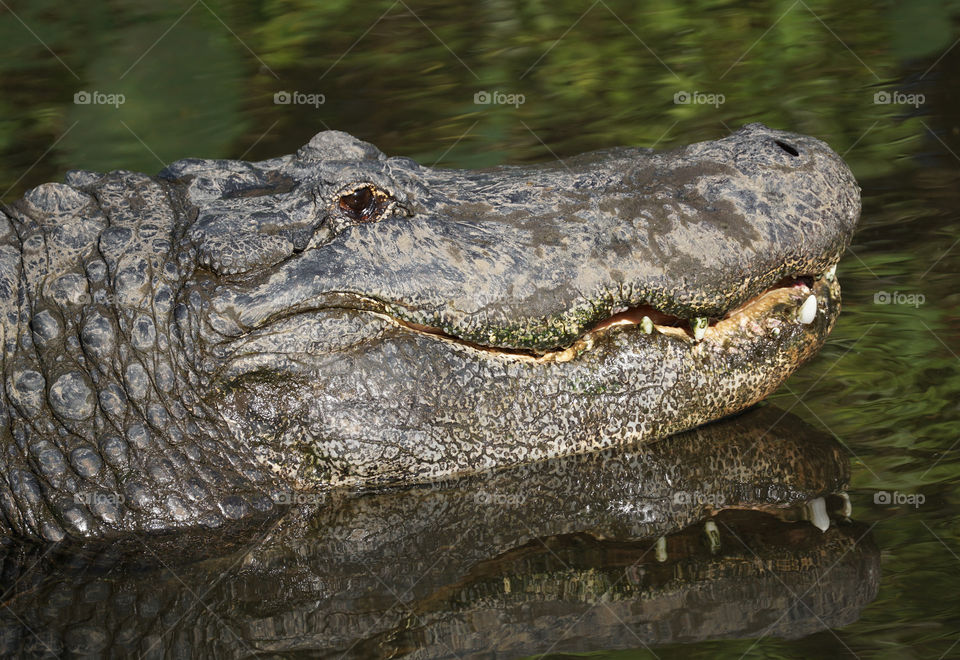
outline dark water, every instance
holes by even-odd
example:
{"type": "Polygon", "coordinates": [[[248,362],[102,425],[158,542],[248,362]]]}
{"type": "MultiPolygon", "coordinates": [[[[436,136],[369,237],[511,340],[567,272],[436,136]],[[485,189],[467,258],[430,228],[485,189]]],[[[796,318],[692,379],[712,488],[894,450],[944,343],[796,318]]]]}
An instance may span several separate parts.
{"type": "MultiPolygon", "coordinates": [[[[341,129],[426,164],[465,167],[540,161],[619,144],[668,147],[722,136],[750,120],[821,137],[847,158],[864,191],[861,227],[838,271],[846,306],[827,347],[774,395],[773,403],[829,435],[850,453],[854,532],[838,523],[830,529],[865,537],[879,549],[879,590],[875,598],[851,599],[857,620],[812,607],[823,620],[819,632],[791,597],[768,619],[712,629],[690,609],[687,629],[707,632],[670,639],[636,619],[595,621],[575,651],[633,648],[608,657],[960,657],[960,406],[960,331],[956,272],[960,272],[960,109],[960,2],[682,2],[412,2],[204,1],[167,3],[74,3],[35,1],[0,4],[0,196],[5,202],[71,168],[157,170],[175,159],[192,156],[256,159],[288,153],[325,128],[341,129]],[[772,623],[785,612],[800,636],[792,635],[772,623]],[[499,103],[475,103],[484,91],[499,103]]],[[[230,590],[216,592],[218,605],[205,607],[205,591],[163,591],[154,618],[182,634],[180,652],[208,637],[245,653],[317,647],[348,624],[327,613],[338,592],[309,561],[276,562],[270,572],[223,567],[230,590]],[[298,606],[279,628],[254,628],[269,605],[284,613],[284,603],[258,600],[258,593],[289,600],[294,589],[298,606]]],[[[149,611],[142,586],[168,570],[116,563],[108,552],[105,560],[78,557],[4,566],[7,575],[54,599],[47,615],[69,613],[78,645],[95,636],[96,612],[135,612],[149,611]],[[74,579],[88,591],[50,591],[50,577],[74,579]],[[91,604],[86,609],[62,605],[67,597],[91,604]]],[[[518,621],[562,641],[569,628],[559,623],[571,606],[610,598],[603,585],[632,566],[630,550],[569,537],[554,552],[571,570],[545,554],[528,566],[490,569],[497,580],[518,573],[545,593],[580,593],[518,621]]],[[[428,647],[432,632],[418,629],[417,609],[382,638],[351,650],[357,654],[428,647]]],[[[380,612],[404,596],[371,583],[368,600],[352,592],[348,611],[380,612]]],[[[6,618],[32,616],[39,602],[6,593],[6,618]]],[[[486,566],[470,555],[441,578],[451,583],[486,566]]],[[[433,612],[482,597],[484,590],[456,597],[446,590],[433,612]]],[[[863,562],[830,590],[815,593],[850,595],[863,562]]],[[[141,652],[166,648],[159,622],[151,630],[162,642],[129,646],[141,652]]],[[[777,602],[757,597],[742,606],[744,616],[777,602]]],[[[782,592],[801,597],[807,588],[784,579],[782,592]]],[[[840,568],[860,555],[837,553],[840,568]]],[[[394,562],[391,575],[418,568],[394,562]]],[[[546,643],[529,652],[566,649],[546,643]]]]}

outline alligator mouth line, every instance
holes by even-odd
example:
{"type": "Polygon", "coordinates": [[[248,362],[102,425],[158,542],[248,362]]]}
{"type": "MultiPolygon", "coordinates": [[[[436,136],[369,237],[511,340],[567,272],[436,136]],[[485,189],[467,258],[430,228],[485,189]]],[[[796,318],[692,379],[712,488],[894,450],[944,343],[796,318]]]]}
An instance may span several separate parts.
{"type": "MultiPolygon", "coordinates": [[[[700,344],[720,346],[736,334],[747,332],[754,336],[778,336],[788,323],[809,325],[821,312],[821,301],[830,297],[829,285],[835,280],[835,265],[818,275],[803,275],[784,278],[771,287],[717,318],[700,318],[688,319],[664,313],[648,305],[620,309],[608,317],[593,324],[570,344],[545,351],[482,344],[449,333],[440,328],[407,321],[389,312],[390,306],[379,300],[360,296],[352,292],[341,292],[349,303],[342,302],[333,305],[305,306],[266,320],[254,331],[254,337],[275,332],[275,324],[294,318],[333,309],[350,309],[375,316],[405,332],[428,337],[474,352],[482,357],[536,364],[568,362],[589,351],[608,333],[626,331],[641,332],[653,339],[659,337],[685,344],[692,348],[700,344]]],[[[248,353],[239,347],[230,351],[229,362],[253,358],[266,354],[261,349],[248,353]]]]}
{"type": "MultiPolygon", "coordinates": [[[[794,306],[798,308],[795,318],[798,323],[810,324],[818,313],[819,301],[814,291],[823,280],[834,281],[836,265],[821,274],[817,276],[804,275],[785,278],[773,286],[718,318],[687,319],[667,314],[647,305],[628,308],[596,323],[569,346],[543,352],[479,344],[450,334],[438,328],[409,322],[386,314],[380,315],[404,329],[502,358],[535,363],[566,362],[589,350],[602,335],[616,328],[623,329],[639,325],[643,332],[650,335],[657,333],[691,344],[703,341],[718,343],[737,329],[753,324],[753,331],[762,332],[756,320],[771,316],[771,311],[778,306],[794,306]]],[[[769,330],[779,335],[778,319],[769,330]]]]}

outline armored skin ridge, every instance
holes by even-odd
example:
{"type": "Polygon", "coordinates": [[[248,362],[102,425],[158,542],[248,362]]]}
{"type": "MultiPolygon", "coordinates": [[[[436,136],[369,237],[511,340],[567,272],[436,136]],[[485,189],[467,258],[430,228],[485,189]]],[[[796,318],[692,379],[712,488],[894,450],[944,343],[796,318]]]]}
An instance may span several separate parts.
{"type": "Polygon", "coordinates": [[[417,482],[651,440],[727,415],[762,399],[821,347],[840,310],[835,265],[848,245],[860,211],[859,189],[844,161],[820,140],[752,124],[725,138],[665,152],[620,147],[545,165],[466,171],[425,168],[408,159],[387,157],[370,144],[336,131],[321,132],[295,154],[259,162],[182,160],[153,177],[128,171],[67,173],[65,182],[40,185],[0,212],[0,268],[2,364],[0,533],[48,540],[208,526],[266,513],[291,492],[417,482]]]}

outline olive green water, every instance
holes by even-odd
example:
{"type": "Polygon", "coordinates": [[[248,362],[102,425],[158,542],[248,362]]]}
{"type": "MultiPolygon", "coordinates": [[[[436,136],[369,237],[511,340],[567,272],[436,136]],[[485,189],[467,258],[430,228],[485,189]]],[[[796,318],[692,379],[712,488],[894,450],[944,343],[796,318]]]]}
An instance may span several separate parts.
{"type": "Polygon", "coordinates": [[[616,0],[533,2],[309,2],[305,0],[209,0],[162,3],[74,3],[34,0],[0,5],[0,192],[7,203],[35,184],[61,179],[67,168],[158,170],[171,161],[189,156],[258,159],[291,152],[325,127],[349,131],[391,154],[411,156],[424,164],[463,167],[543,161],[622,143],[663,148],[719,137],[751,120],[820,137],[846,158],[864,189],[861,227],[839,270],[845,309],[827,347],[774,395],[775,403],[836,437],[851,452],[853,513],[871,532],[881,552],[880,594],[852,625],[789,642],[770,637],[613,652],[606,657],[960,657],[960,292],[960,192],[960,2],[951,0],[892,3],[808,0],[742,3],[703,0],[633,3],[616,0]]]}

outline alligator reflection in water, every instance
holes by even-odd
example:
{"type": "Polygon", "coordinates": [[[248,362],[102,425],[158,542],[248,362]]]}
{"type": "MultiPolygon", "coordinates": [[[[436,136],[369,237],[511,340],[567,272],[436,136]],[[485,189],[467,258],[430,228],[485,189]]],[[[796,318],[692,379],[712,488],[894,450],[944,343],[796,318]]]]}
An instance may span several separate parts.
{"type": "Polygon", "coordinates": [[[4,608],[0,615],[0,652],[58,655],[71,651],[177,657],[309,651],[311,655],[449,657],[498,654],[509,657],[542,652],[631,647],[725,637],[799,636],[852,623],[877,593],[880,554],[863,526],[824,512],[842,510],[849,468],[846,456],[833,440],[771,406],[643,447],[565,458],[423,487],[364,494],[330,494],[315,506],[297,506],[262,528],[211,532],[204,535],[140,538],[134,547],[74,546],[68,550],[9,545],[3,558],[4,608]]]}

